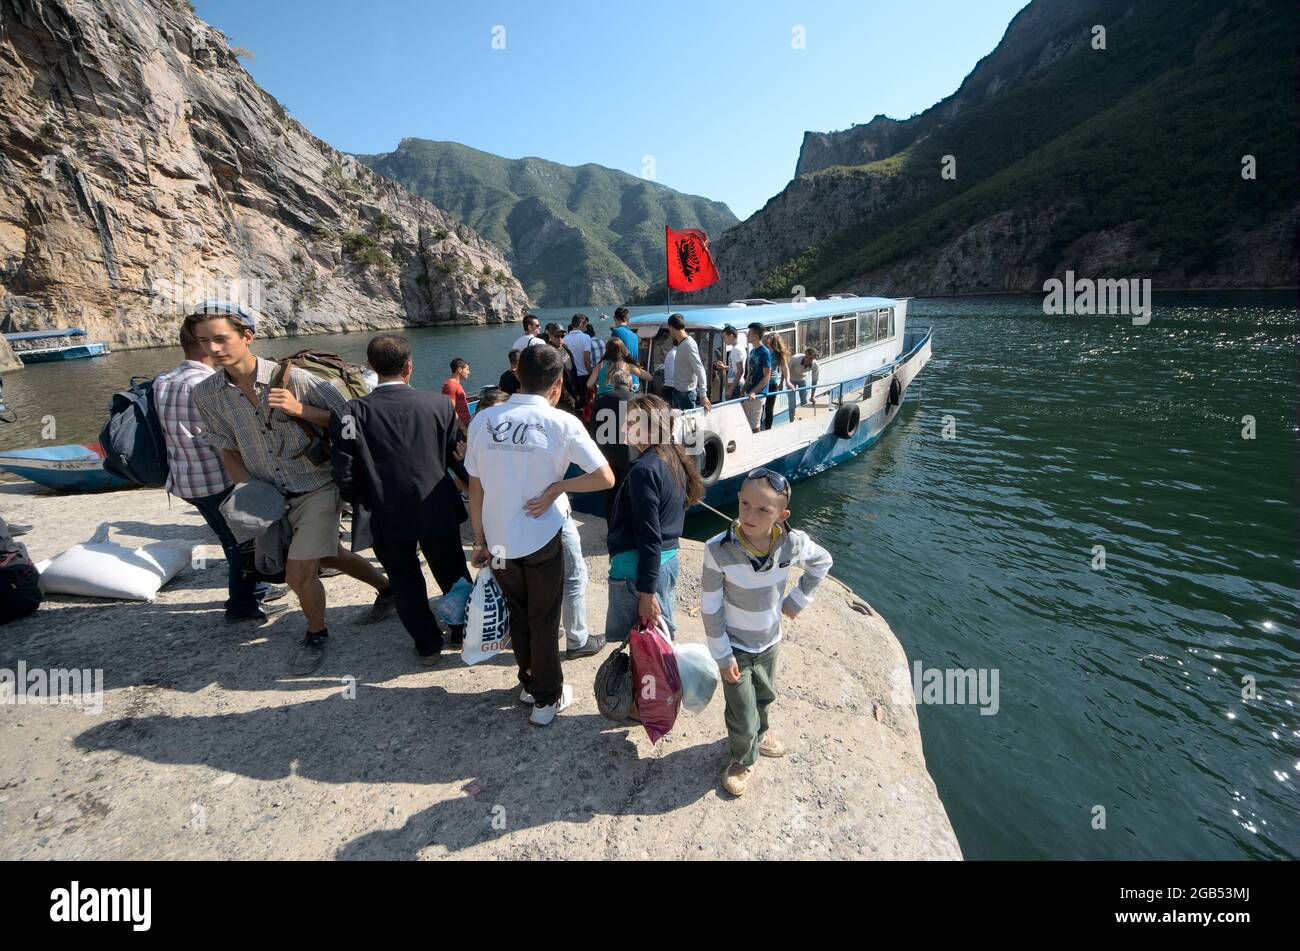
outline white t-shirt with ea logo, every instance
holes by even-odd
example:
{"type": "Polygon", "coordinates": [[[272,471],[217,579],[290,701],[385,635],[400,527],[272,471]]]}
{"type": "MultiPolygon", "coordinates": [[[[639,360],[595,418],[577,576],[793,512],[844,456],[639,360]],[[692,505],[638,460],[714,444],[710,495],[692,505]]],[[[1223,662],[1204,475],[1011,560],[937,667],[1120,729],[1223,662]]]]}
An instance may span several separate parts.
{"type": "Polygon", "coordinates": [[[578,417],[552,407],[544,396],[516,393],[505,402],[476,413],[471,422],[464,464],[468,473],[481,481],[483,489],[483,528],[488,547],[494,557],[520,558],[538,551],[559,532],[571,510],[567,495],[561,494],[542,517],[529,517],[524,505],[553,483],[564,479],[571,463],[577,465],[585,472],[595,471],[608,463],[578,417]]]}

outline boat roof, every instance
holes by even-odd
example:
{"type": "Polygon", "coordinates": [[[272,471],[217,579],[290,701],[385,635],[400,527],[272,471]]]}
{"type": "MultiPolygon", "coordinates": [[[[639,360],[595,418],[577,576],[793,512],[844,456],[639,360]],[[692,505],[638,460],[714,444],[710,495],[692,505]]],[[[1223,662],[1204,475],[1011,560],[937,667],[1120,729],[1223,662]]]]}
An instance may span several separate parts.
{"type": "Polygon", "coordinates": [[[10,341],[68,337],[79,335],[86,335],[86,330],[79,328],[62,329],[9,333],[4,334],[5,339],[10,341]]]}
{"type": "MultiPolygon", "coordinates": [[[[900,303],[895,299],[846,295],[824,299],[809,298],[801,302],[734,302],[726,306],[695,308],[680,311],[688,326],[720,329],[729,323],[741,331],[751,322],[773,325],[854,312],[858,310],[892,307],[900,303]]],[[[633,316],[628,323],[633,326],[652,326],[664,324],[674,310],[633,316]]]]}

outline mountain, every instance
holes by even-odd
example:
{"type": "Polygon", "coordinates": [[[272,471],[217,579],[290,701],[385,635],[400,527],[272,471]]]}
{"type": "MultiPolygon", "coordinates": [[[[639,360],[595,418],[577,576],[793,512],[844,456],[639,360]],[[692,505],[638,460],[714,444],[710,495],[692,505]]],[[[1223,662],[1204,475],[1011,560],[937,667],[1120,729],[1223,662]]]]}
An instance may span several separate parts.
{"type": "Polygon", "coordinates": [[[699,296],[714,300],[791,294],[797,284],[813,295],[848,290],[915,295],[1041,290],[1043,280],[1069,269],[1084,277],[1150,277],[1156,287],[1251,287],[1296,285],[1297,163],[1294,37],[1278,24],[1294,22],[1294,9],[1277,0],[1034,0],[1015,16],[996,49],[980,61],[954,94],[909,120],[877,117],[843,132],[805,134],[794,180],[758,212],[713,243],[722,281],[699,296]],[[1245,155],[1254,156],[1255,178],[1242,178],[1245,155]],[[1104,49],[1097,49],[1097,25],[1104,27],[1104,49]],[[955,178],[941,174],[950,155],[955,178]]]}
{"type": "Polygon", "coordinates": [[[224,35],[195,16],[184,0],[0,0],[0,328],[13,331],[78,325],[121,348],[174,342],[183,307],[204,296],[224,296],[255,304],[267,319],[258,330],[272,335],[444,323],[514,320],[528,302],[499,249],[428,201],[414,196],[314,137],[253,81],[224,35]]]}
{"type": "Polygon", "coordinates": [[[664,226],[701,228],[714,237],[738,222],[726,204],[677,192],[665,186],[594,164],[571,167],[533,157],[512,160],[454,143],[406,138],[393,153],[357,156],[362,163],[449,211],[459,220],[503,247],[530,297],[542,306],[622,303],[636,290],[664,276],[664,226]]]}

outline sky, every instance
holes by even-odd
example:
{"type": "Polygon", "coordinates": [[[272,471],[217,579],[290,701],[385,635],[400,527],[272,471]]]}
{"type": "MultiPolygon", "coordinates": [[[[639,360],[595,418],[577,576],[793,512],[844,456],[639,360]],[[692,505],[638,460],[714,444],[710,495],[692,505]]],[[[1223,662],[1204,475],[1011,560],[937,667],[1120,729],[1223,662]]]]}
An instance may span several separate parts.
{"type": "Polygon", "coordinates": [[[726,202],[741,220],[756,211],[792,179],[804,131],[838,131],[881,114],[907,119],[955,91],[980,58],[990,53],[1025,0],[835,0],[780,3],[770,0],[703,0],[680,4],[567,0],[537,2],[402,0],[195,0],[196,13],[256,56],[246,67],[310,131],[339,150],[358,153],[391,152],[404,137],[450,140],[510,158],[535,156],[570,165],[592,162],[655,180],[680,191],[726,202]]]}

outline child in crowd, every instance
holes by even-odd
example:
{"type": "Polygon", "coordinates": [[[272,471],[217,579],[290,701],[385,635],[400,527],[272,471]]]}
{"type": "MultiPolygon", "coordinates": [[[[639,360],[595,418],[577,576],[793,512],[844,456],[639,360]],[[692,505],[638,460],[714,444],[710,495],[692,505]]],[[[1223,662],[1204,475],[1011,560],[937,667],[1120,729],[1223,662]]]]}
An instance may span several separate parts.
{"type": "Polygon", "coordinates": [[[722,787],[735,797],[744,794],[760,755],[777,758],[786,754],[783,744],[768,732],[768,708],[776,696],[774,682],[783,616],[792,618],[811,602],[816,588],[832,567],[832,557],[805,533],[788,527],[791,487],[786,477],[762,467],[748,473],[739,493],[739,517],[727,530],[707,541],[702,578],[702,614],[709,650],[721,670],[731,760],[723,774],[722,787]],[[785,594],[791,567],[804,568],[798,584],[785,594]]]}

